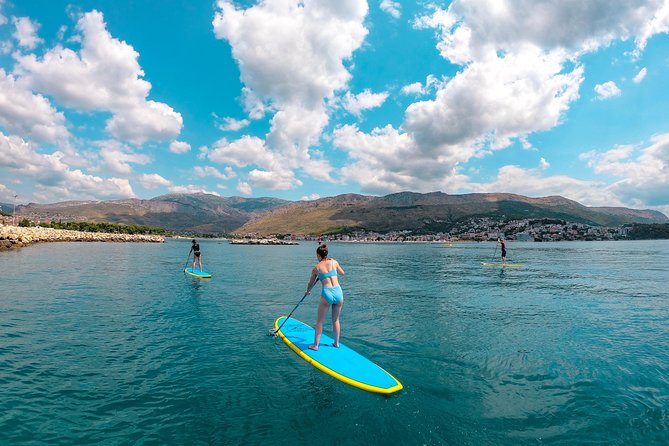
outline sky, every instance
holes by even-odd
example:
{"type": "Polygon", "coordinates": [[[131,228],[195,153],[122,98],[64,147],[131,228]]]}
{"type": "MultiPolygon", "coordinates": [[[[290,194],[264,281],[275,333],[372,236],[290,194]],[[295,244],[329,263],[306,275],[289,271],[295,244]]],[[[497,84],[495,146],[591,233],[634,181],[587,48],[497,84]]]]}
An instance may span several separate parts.
{"type": "Polygon", "coordinates": [[[449,193],[506,192],[535,197],[560,195],[588,206],[620,206],[669,212],[669,0],[464,0],[460,1],[330,0],[163,0],[0,0],[0,203],[51,203],[68,200],[147,199],[169,193],[205,192],[222,196],[275,197],[290,200],[309,200],[349,193],[381,196],[400,191],[449,193]]]}

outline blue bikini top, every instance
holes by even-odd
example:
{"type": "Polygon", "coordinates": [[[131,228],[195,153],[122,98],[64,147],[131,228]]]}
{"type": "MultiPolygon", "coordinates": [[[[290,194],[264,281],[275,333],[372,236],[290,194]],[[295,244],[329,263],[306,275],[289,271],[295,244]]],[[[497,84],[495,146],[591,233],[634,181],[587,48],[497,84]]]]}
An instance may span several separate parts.
{"type": "Polygon", "coordinates": [[[337,276],[337,273],[334,260],[332,260],[332,268],[329,272],[323,273],[319,272],[318,275],[319,279],[321,282],[326,278],[330,277],[337,276]]]}

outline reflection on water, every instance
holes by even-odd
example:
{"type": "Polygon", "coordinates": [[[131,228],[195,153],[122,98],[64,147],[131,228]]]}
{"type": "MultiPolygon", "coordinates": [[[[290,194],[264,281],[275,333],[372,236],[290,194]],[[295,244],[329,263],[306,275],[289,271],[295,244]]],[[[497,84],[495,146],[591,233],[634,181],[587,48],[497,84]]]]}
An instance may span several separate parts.
{"type": "MultiPolygon", "coordinates": [[[[315,260],[315,242],[292,246],[234,246],[206,239],[200,243],[213,279],[199,279],[183,273],[183,260],[190,247],[189,240],[158,244],[43,244],[0,255],[3,291],[0,301],[0,444],[138,444],[237,444],[241,443],[410,444],[667,444],[669,380],[669,300],[666,286],[669,242],[510,243],[509,258],[526,265],[521,268],[482,267],[479,262],[497,258],[494,244],[410,245],[369,245],[330,243],[331,253],[348,272],[341,280],[347,300],[342,315],[342,342],[378,363],[401,381],[405,390],[388,397],[368,393],[342,383],[307,364],[278,339],[266,335],[278,315],[287,315],[301,298],[315,260]]],[[[314,325],[319,292],[314,291],[297,309],[292,317],[314,325]]]]}

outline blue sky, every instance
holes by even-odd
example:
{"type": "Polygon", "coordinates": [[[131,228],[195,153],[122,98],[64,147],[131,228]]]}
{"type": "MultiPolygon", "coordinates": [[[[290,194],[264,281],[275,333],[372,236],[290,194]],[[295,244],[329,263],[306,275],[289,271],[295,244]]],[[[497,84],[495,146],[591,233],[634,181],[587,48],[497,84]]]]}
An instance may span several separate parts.
{"type": "Polygon", "coordinates": [[[572,0],[550,1],[524,0],[406,1],[378,0],[154,1],[147,0],[0,0],[0,201],[25,203],[153,197],[172,192],[204,192],[227,196],[272,196],[291,200],[312,199],[346,193],[381,195],[400,191],[460,193],[479,192],[510,192],[534,197],[560,195],[593,206],[621,206],[669,210],[669,0],[572,0]]]}

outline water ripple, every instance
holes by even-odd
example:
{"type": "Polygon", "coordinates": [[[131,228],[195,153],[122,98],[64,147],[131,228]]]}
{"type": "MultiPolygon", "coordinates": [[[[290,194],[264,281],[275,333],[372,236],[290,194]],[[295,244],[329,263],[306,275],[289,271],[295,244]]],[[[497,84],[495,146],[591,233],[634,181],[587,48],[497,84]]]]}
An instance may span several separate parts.
{"type": "MultiPolygon", "coordinates": [[[[331,244],[332,253],[348,271],[342,280],[346,301],[342,315],[342,341],[370,358],[401,380],[406,389],[389,397],[363,392],[329,377],[296,356],[281,340],[265,336],[278,315],[289,313],[299,301],[315,259],[313,243],[293,247],[247,247],[202,241],[207,267],[215,276],[207,281],[181,274],[188,241],[171,241],[163,245],[107,244],[42,244],[0,256],[4,287],[13,291],[0,299],[0,444],[292,444],[296,443],[375,444],[665,444],[669,423],[669,304],[666,283],[669,246],[668,242],[513,244],[508,249],[526,268],[482,268],[479,262],[493,257],[494,244],[460,244],[445,249],[434,245],[371,245],[331,244]],[[64,264],[75,250],[86,268],[64,264]],[[12,271],[31,270],[30,280],[12,271]]],[[[318,293],[314,291],[292,316],[311,324],[315,322],[318,293]]]]}

